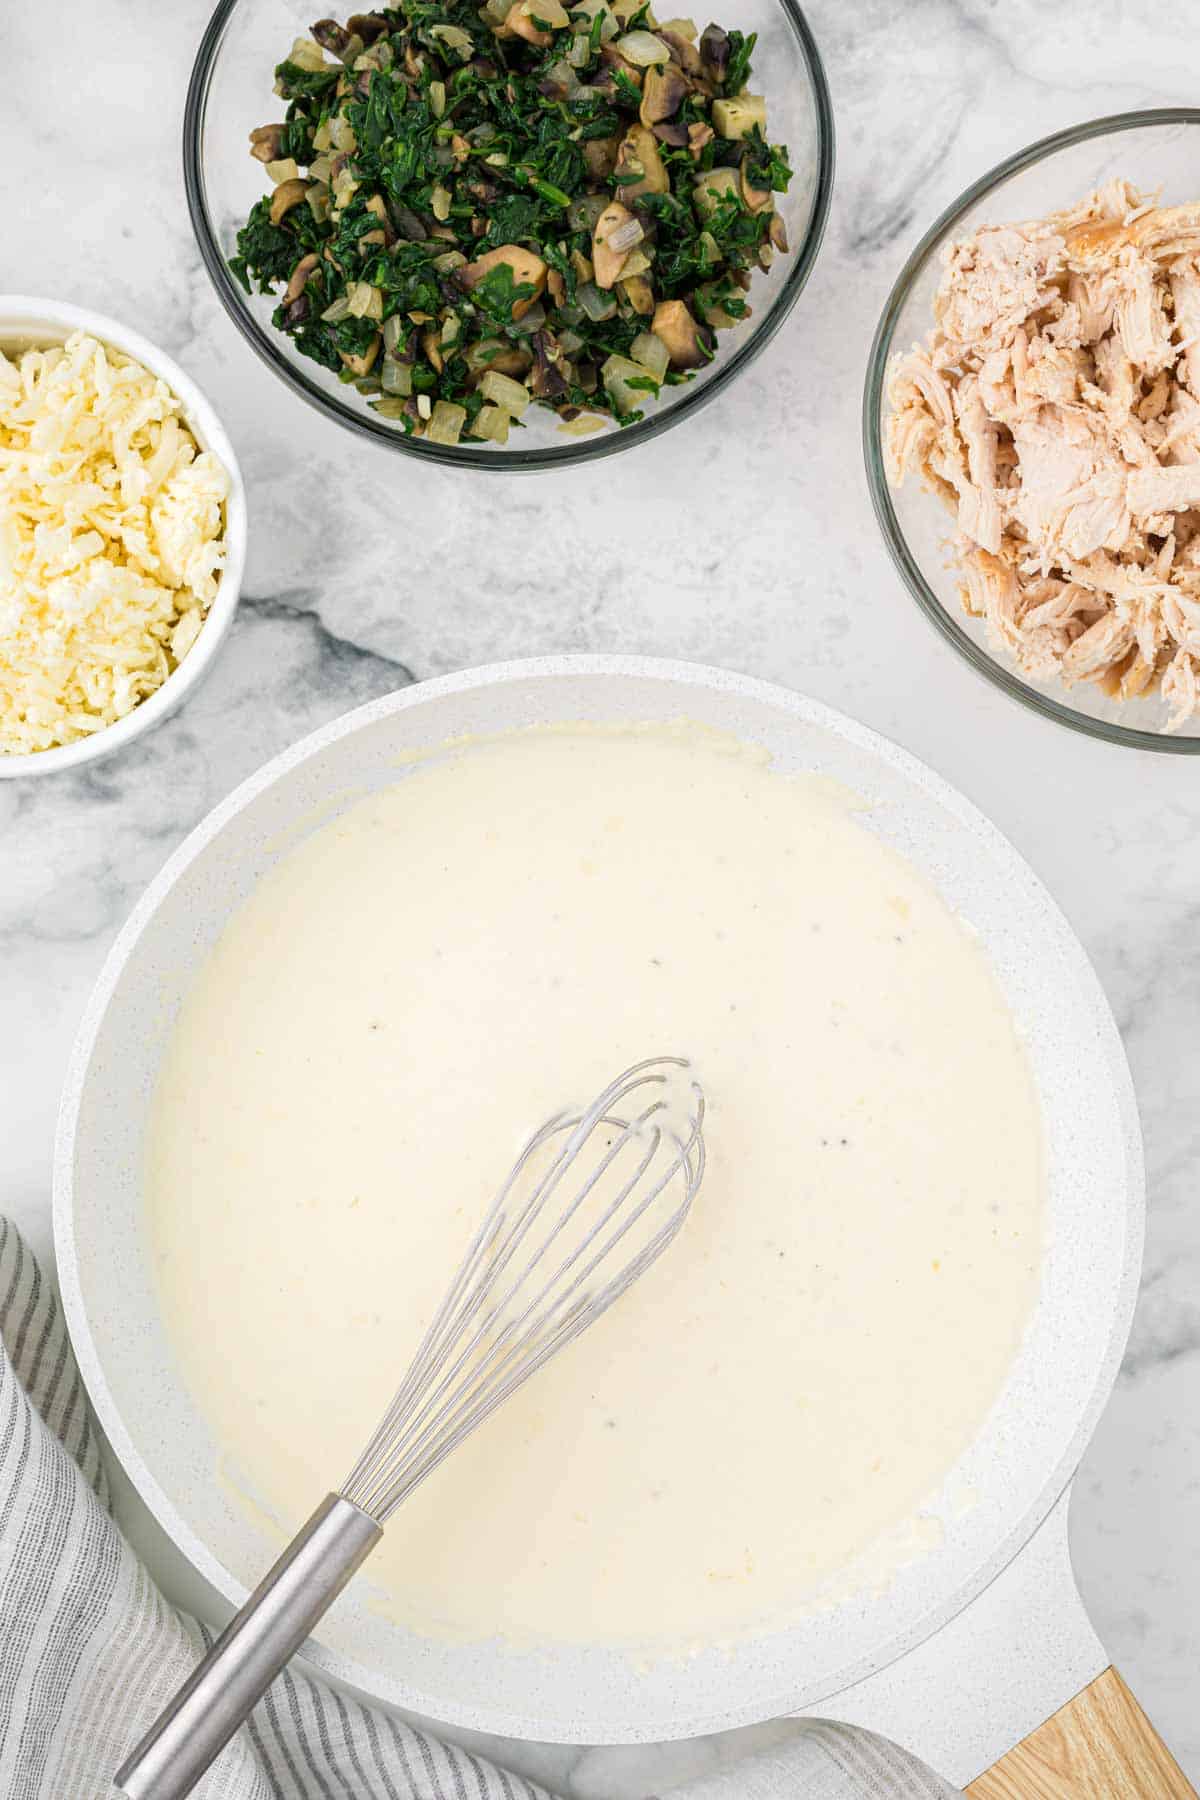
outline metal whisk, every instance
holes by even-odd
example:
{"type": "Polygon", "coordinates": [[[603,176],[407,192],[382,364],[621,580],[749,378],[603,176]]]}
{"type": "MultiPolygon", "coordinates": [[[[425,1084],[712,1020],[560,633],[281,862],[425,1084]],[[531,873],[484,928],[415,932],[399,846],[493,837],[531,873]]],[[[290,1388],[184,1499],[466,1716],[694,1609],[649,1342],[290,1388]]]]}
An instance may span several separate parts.
{"type": "Polygon", "coordinates": [[[586,1109],[555,1116],[530,1139],[481,1224],[381,1423],[341,1490],[321,1503],[115,1777],[115,1786],[131,1800],[184,1800],[380,1539],[384,1524],[416,1487],[496,1408],[566,1344],[589,1327],[663,1252],[684,1222],[704,1172],[704,1096],[685,1059],[661,1058],[638,1063],[616,1078],[586,1109]]]}

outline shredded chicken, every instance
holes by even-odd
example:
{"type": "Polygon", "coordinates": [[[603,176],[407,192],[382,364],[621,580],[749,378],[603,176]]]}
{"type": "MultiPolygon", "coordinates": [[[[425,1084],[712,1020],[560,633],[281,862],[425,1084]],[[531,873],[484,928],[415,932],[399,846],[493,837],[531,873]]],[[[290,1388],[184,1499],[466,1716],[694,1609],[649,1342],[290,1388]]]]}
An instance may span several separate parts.
{"type": "Polygon", "coordinates": [[[964,610],[985,620],[992,642],[1034,678],[1095,682],[1119,700],[1158,691],[1169,709],[1166,730],[1178,730],[1200,713],[1200,204],[1157,207],[1125,181],[1114,180],[1066,210],[1042,220],[983,228],[948,247],[928,340],[895,359],[890,377],[886,451],[889,480],[896,486],[915,470],[955,516],[954,550],[964,610]]]}

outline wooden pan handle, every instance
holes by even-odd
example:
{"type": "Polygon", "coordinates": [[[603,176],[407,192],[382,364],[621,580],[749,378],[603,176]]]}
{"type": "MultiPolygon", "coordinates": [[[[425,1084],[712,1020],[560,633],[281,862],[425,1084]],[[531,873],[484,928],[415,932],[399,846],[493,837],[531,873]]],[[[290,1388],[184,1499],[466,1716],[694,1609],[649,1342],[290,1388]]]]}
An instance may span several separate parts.
{"type": "Polygon", "coordinates": [[[1196,1793],[1113,1666],[1109,1668],[965,1789],[971,1800],[1197,1800],[1196,1793]]]}

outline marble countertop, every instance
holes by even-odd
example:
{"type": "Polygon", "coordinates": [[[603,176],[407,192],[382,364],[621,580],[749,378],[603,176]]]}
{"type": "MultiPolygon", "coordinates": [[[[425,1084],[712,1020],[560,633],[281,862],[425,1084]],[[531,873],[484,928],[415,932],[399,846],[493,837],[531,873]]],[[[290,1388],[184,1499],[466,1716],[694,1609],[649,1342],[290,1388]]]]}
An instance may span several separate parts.
{"type": "MultiPolygon", "coordinates": [[[[183,712],[134,748],[79,775],[0,785],[0,1205],[47,1252],[54,1114],[70,1040],[108,945],[141,888],[202,814],[266,758],[330,716],[414,679],[501,657],[582,649],[656,653],[726,665],[804,689],[898,740],[960,786],[1015,842],[1059,899],[1098,967],[1128,1047],[1147,1137],[1150,1219],[1141,1299],[1121,1379],[1077,1482],[1071,1536],[1081,1587],[1102,1639],[1195,1781],[1200,1781],[1200,1079],[1200,763],[1109,748],[1035,718],[977,680],[922,622],[890,569],[870,515],[857,436],[861,381],[873,324],[904,254],[932,216],[1000,157],[1053,127],[1127,107],[1195,101],[1195,60],[1177,12],[1143,1],[923,0],[901,9],[879,0],[814,0],[809,12],[832,85],[840,164],[826,246],[791,320],[734,391],[664,440],[586,471],[490,480],[420,468],[337,431],[288,393],[252,355],[221,311],[195,250],[183,198],[179,143],[183,95],[206,0],[150,9],[100,0],[59,24],[48,55],[44,15],[26,7],[8,19],[0,159],[21,202],[6,212],[3,279],[12,289],[79,301],[135,323],[198,378],[225,419],[248,482],[252,539],[241,611],[212,676],[183,712]]],[[[636,1751],[512,1751],[513,1758],[580,1800],[631,1800],[789,1728],[783,1724],[723,1740],[636,1751]]],[[[172,1592],[201,1605],[194,1583],[127,1497],[124,1515],[172,1592]]]]}

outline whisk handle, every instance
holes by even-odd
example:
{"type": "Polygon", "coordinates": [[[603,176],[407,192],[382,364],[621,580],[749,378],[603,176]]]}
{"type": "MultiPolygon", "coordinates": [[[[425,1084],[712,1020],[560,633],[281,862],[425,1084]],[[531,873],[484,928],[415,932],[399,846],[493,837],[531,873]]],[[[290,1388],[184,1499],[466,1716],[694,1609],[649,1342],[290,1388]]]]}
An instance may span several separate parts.
{"type": "Polygon", "coordinates": [[[189,1794],[382,1536],[382,1527],[368,1514],[338,1494],[325,1498],[245,1603],[115,1777],[114,1787],[129,1800],[181,1800],[189,1794]]]}

